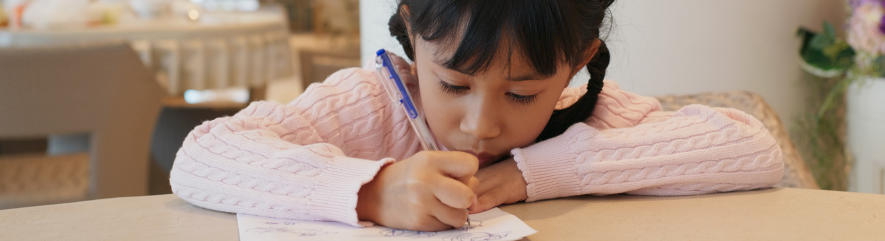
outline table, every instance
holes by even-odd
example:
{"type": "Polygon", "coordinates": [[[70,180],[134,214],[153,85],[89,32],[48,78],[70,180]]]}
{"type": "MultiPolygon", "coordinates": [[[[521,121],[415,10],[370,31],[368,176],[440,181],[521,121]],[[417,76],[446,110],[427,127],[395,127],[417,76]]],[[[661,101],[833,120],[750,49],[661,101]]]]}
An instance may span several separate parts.
{"type": "MultiPolygon", "coordinates": [[[[502,206],[502,209],[519,217],[539,232],[524,239],[533,241],[550,240],[880,240],[885,239],[885,195],[785,188],[776,188],[756,191],[677,197],[657,197],[618,195],[601,197],[584,196],[502,206]]],[[[6,210],[0,210],[0,240],[238,240],[236,215],[198,208],[170,194],[166,195],[117,198],[6,210]]]]}
{"type": "Polygon", "coordinates": [[[288,38],[289,31],[284,14],[281,9],[269,8],[253,12],[219,12],[202,14],[197,21],[169,16],[155,19],[122,22],[116,25],[77,29],[49,30],[0,30],[0,48],[9,47],[29,47],[58,44],[72,44],[86,42],[121,40],[130,41],[140,58],[147,66],[155,71],[158,82],[173,96],[181,95],[187,89],[214,89],[230,87],[243,87],[264,88],[268,81],[292,76],[292,63],[288,38]]]}

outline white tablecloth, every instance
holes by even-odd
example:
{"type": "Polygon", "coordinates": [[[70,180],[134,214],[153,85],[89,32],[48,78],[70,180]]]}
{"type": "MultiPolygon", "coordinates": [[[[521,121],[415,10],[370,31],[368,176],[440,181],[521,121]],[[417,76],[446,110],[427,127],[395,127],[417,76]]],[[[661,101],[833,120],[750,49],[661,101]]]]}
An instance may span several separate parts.
{"type": "Polygon", "coordinates": [[[210,89],[230,87],[263,87],[271,80],[292,76],[291,55],[288,40],[288,30],[283,12],[274,11],[260,11],[256,12],[245,12],[205,13],[196,21],[173,17],[125,22],[116,25],[81,29],[61,30],[0,30],[0,47],[22,47],[95,41],[122,40],[130,41],[144,63],[156,72],[158,81],[165,87],[169,95],[179,95],[188,89],[210,89]]]}

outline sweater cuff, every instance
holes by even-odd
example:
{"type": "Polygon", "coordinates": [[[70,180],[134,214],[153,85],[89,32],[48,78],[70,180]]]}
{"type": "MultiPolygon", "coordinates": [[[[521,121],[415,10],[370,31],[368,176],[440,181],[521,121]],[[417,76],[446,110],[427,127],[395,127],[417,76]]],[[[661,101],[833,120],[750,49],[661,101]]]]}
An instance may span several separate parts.
{"type": "Polygon", "coordinates": [[[314,179],[316,187],[309,197],[311,208],[319,219],[336,221],[357,227],[373,226],[371,222],[363,221],[359,221],[356,211],[358,197],[358,193],[362,185],[371,181],[382,167],[396,161],[391,158],[387,158],[377,161],[341,156],[336,156],[323,173],[314,179]]]}
{"type": "Polygon", "coordinates": [[[567,196],[573,196],[582,194],[581,189],[581,180],[577,172],[577,168],[576,164],[577,156],[570,148],[572,144],[565,135],[561,135],[524,148],[518,148],[511,151],[517,164],[517,167],[521,170],[526,183],[527,202],[567,196]]]}

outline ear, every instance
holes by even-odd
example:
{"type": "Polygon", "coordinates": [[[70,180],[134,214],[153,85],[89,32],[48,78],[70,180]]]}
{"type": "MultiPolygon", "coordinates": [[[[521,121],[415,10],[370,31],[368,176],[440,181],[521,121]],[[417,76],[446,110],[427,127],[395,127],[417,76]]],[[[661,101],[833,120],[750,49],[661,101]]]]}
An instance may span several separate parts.
{"type": "MultiPolygon", "coordinates": [[[[410,10],[408,6],[409,5],[402,5],[401,9],[400,10],[400,17],[401,17],[406,28],[409,39],[412,46],[411,46],[413,53],[413,57],[414,55],[414,50],[416,46],[415,41],[414,35],[412,33],[410,23],[408,20],[410,15],[410,10]]],[[[414,63],[410,64],[411,69],[411,73],[413,76],[417,76],[416,64],[413,62],[414,63]]]]}
{"type": "Polygon", "coordinates": [[[400,11],[400,18],[402,18],[404,24],[405,24],[408,36],[413,46],[412,45],[413,49],[415,41],[414,36],[412,33],[410,23],[408,20],[410,15],[410,10],[408,6],[409,5],[402,5],[400,11]]]}
{"type": "Polygon", "coordinates": [[[579,71],[589,63],[595,55],[602,43],[600,39],[596,38],[596,39],[592,40],[592,42],[584,51],[582,59],[581,64],[574,68],[573,73],[571,74],[572,78],[579,71]]]}

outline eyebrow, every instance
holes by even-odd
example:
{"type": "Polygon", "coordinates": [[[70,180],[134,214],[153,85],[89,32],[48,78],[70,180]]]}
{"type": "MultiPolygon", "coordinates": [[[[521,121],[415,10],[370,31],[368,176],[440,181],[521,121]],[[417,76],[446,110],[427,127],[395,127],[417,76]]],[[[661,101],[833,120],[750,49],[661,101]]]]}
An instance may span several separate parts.
{"type": "MultiPolygon", "coordinates": [[[[540,74],[536,73],[527,73],[529,74],[525,74],[514,76],[508,76],[505,80],[517,82],[523,81],[538,80],[546,79],[552,76],[544,76],[540,74]]],[[[452,69],[448,67],[443,64],[436,61],[432,61],[442,67],[449,70],[455,71],[462,74],[467,75],[471,75],[469,74],[464,72],[464,71],[456,69],[452,69]]]]}
{"type": "Polygon", "coordinates": [[[518,82],[519,81],[538,80],[545,79],[546,77],[539,75],[541,74],[532,73],[530,74],[526,74],[515,76],[516,77],[512,76],[507,77],[508,82],[509,81],[514,81],[518,82]]]}

